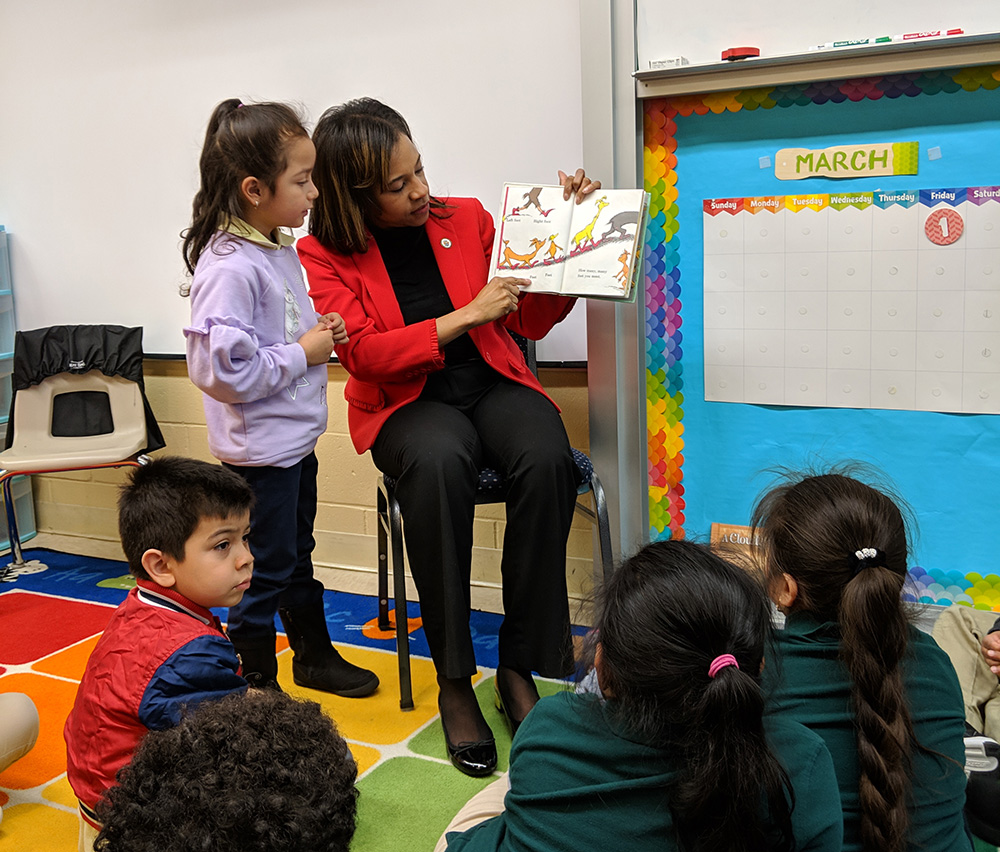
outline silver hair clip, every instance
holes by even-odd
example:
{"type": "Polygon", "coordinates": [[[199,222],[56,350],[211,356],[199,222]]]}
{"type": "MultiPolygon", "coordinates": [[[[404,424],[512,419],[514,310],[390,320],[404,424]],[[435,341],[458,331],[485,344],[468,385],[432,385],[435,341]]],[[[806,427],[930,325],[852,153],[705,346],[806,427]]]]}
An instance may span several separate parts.
{"type": "Polygon", "coordinates": [[[866,547],[855,551],[854,555],[857,560],[852,572],[852,578],[856,576],[865,568],[884,564],[884,554],[876,548],[866,547]]]}

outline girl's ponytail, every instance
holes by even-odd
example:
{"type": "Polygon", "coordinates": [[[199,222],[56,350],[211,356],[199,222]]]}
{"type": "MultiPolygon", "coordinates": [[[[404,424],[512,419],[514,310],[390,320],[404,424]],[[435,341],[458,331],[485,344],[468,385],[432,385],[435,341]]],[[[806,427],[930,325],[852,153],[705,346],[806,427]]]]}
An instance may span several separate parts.
{"type": "Polygon", "coordinates": [[[206,132],[206,143],[216,135],[224,119],[243,106],[242,101],[238,98],[230,98],[221,102],[215,107],[207,125],[206,132]]]}
{"type": "Polygon", "coordinates": [[[908,710],[900,666],[908,645],[909,627],[901,596],[907,565],[907,525],[899,501],[849,475],[855,468],[845,468],[842,472],[791,478],[759,499],[751,521],[762,546],[765,570],[772,584],[788,573],[797,583],[798,594],[790,609],[808,613],[818,620],[838,623],[840,631],[840,656],[849,675],[856,725],[862,839],[865,851],[902,852],[906,849],[910,756],[916,742],[908,710]]]}
{"type": "Polygon", "coordinates": [[[770,609],[764,590],[752,576],[720,559],[703,546],[680,540],[649,544],[621,566],[608,582],[600,598],[598,671],[602,688],[612,697],[608,704],[625,728],[673,756],[678,770],[668,798],[680,846],[690,852],[754,852],[763,848],[790,850],[793,845],[790,816],[791,791],[787,775],[767,745],[763,725],[764,700],[759,681],[765,646],[770,638],[770,609]]]}
{"type": "Polygon", "coordinates": [[[908,623],[901,604],[903,577],[881,565],[872,565],[859,572],[845,585],[840,608],[841,656],[852,682],[852,695],[856,722],[862,838],[865,849],[898,852],[905,850],[909,819],[907,803],[910,752],[913,734],[899,665],[907,647],[908,623]]]}
{"type": "Polygon", "coordinates": [[[230,206],[225,200],[224,167],[220,162],[214,141],[223,122],[243,104],[239,99],[227,99],[216,106],[209,119],[199,164],[201,179],[200,187],[193,200],[192,225],[182,235],[182,250],[188,271],[192,274],[201,254],[220,225],[222,210],[230,206]]]}
{"type": "Polygon", "coordinates": [[[786,774],[769,749],[762,726],[764,699],[757,678],[732,665],[721,670],[703,690],[691,708],[689,732],[674,746],[680,748],[679,760],[688,770],[678,784],[673,797],[679,839],[684,850],[751,850],[792,848],[789,803],[792,797],[786,774]],[[762,798],[766,801],[770,821],[760,819],[762,798]]]}

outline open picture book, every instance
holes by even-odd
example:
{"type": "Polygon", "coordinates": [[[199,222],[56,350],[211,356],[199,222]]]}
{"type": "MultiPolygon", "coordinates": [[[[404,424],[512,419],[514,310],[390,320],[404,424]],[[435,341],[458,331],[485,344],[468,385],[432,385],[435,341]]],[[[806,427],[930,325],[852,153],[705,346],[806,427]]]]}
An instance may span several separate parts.
{"type": "Polygon", "coordinates": [[[578,205],[573,198],[564,201],[562,186],[537,186],[507,183],[504,187],[489,276],[509,276],[530,279],[529,291],[582,297],[627,300],[633,296],[641,264],[641,250],[649,193],[635,189],[600,189],[590,194],[578,205]]]}

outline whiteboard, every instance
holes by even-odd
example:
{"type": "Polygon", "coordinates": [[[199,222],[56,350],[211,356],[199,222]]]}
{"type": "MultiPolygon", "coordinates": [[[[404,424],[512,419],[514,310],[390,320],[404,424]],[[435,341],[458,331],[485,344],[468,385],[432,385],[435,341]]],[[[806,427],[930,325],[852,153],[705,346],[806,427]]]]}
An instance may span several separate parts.
{"type": "Polygon", "coordinates": [[[813,46],[835,41],[955,28],[962,28],[967,35],[991,33],[1000,30],[1000,4],[993,0],[963,0],[959,3],[941,3],[934,0],[915,0],[909,3],[893,3],[876,0],[847,0],[841,3],[818,2],[813,0],[768,0],[764,3],[749,3],[744,0],[714,0],[710,3],[666,3],[661,0],[636,0],[636,45],[638,70],[648,70],[650,61],[684,56],[693,65],[720,61],[722,51],[730,47],[751,46],[759,48],[762,57],[802,53],[813,46]]]}
{"type": "MultiPolygon", "coordinates": [[[[189,222],[205,125],[215,104],[227,97],[298,102],[312,123],[329,106],[365,94],[387,102],[407,117],[437,196],[477,196],[490,212],[498,208],[503,181],[552,183],[558,169],[576,168],[582,161],[580,26],[578,0],[510,0],[502,4],[431,0],[416,4],[378,0],[295,0],[281,4],[259,0],[132,2],[128,0],[35,0],[29,3],[3,3],[0,12],[0,223],[9,230],[17,321],[20,329],[75,322],[145,326],[144,349],[151,354],[182,354],[190,304],[177,293],[185,276],[178,235],[189,222]]],[[[585,312],[579,305],[539,348],[540,360],[585,360],[585,312]]]]}

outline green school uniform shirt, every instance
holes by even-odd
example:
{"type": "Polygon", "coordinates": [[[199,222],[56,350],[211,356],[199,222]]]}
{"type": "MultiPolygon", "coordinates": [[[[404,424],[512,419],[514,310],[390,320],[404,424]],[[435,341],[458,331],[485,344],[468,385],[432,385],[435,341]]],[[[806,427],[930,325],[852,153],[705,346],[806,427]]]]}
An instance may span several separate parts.
{"type": "MultiPolygon", "coordinates": [[[[963,811],[965,799],[964,750],[964,705],[957,677],[950,661],[931,636],[911,626],[908,650],[902,665],[903,681],[916,737],[924,747],[938,754],[913,751],[909,847],[914,852],[966,852],[973,848],[965,830],[963,811]]],[[[787,618],[785,629],[777,632],[775,654],[766,661],[763,677],[772,712],[803,724],[824,739],[834,762],[844,813],[844,852],[861,851],[857,749],[848,673],[839,659],[839,626],[832,622],[821,623],[807,615],[794,613],[787,618]]]]}
{"type": "MultiPolygon", "coordinates": [[[[666,752],[626,737],[603,703],[594,695],[578,695],[566,692],[541,699],[522,724],[512,747],[510,762],[510,786],[503,813],[463,833],[449,835],[448,852],[483,852],[487,850],[517,850],[521,852],[610,852],[614,850],[669,852],[677,849],[666,789],[678,770],[666,752]]],[[[821,740],[802,726],[785,719],[768,719],[765,724],[770,745],[789,773],[796,799],[792,820],[797,847],[802,852],[840,852],[842,833],[841,811],[831,758],[821,740]]]]}

